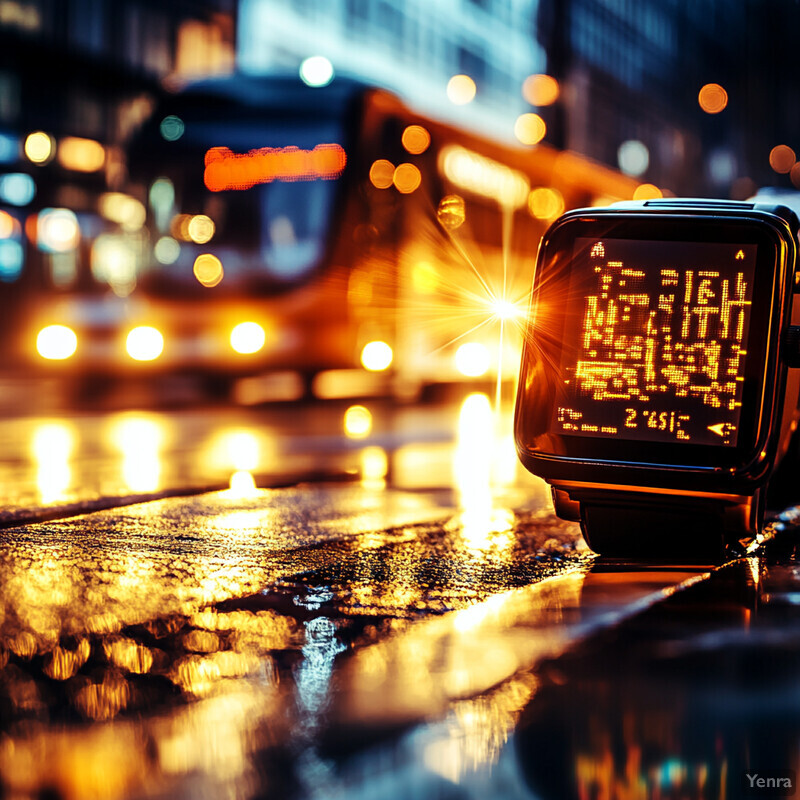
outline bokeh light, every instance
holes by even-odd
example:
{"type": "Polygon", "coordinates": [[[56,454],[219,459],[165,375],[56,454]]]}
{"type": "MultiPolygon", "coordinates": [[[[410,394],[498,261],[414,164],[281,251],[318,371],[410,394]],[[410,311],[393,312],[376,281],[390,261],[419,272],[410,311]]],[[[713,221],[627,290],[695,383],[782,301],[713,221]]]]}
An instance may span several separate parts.
{"type": "Polygon", "coordinates": [[[385,342],[376,340],[370,342],[363,347],[361,355],[361,362],[364,368],[370,371],[381,371],[385,370],[391,365],[393,358],[393,351],[389,344],[385,342]]]}
{"type": "Polygon", "coordinates": [[[131,196],[120,192],[106,192],[100,198],[98,208],[101,215],[110,221],[118,224],[129,232],[141,229],[146,220],[146,209],[143,203],[131,196]]]}
{"type": "Polygon", "coordinates": [[[491,362],[491,354],[486,346],[478,342],[468,342],[461,345],[457,350],[455,354],[455,361],[456,369],[463,375],[467,377],[480,377],[488,372],[491,362]]]}
{"type": "Polygon", "coordinates": [[[633,197],[634,200],[640,200],[657,199],[663,197],[663,193],[656,185],[649,183],[642,183],[634,190],[633,197]]]}
{"type": "Polygon", "coordinates": [[[175,263],[178,259],[180,255],[180,244],[173,238],[169,236],[164,236],[159,238],[154,247],[154,255],[157,261],[164,265],[169,265],[175,263]]]}
{"type": "Polygon", "coordinates": [[[361,405],[355,405],[348,408],[345,413],[343,425],[345,434],[351,438],[363,438],[369,435],[372,429],[372,414],[367,408],[361,405]]]}
{"type": "Polygon", "coordinates": [[[717,83],[710,83],[703,86],[700,90],[698,96],[698,102],[702,110],[709,114],[718,114],[726,108],[728,101],[728,95],[725,89],[717,83]]]}
{"type": "Polygon", "coordinates": [[[326,57],[318,55],[307,58],[302,62],[299,71],[300,76],[304,83],[312,87],[322,87],[330,83],[334,77],[334,70],[332,64],[326,57]]]}
{"type": "Polygon", "coordinates": [[[795,163],[790,171],[790,177],[791,181],[795,188],[800,189],[800,163],[795,163]]]}
{"type": "Polygon", "coordinates": [[[12,215],[7,212],[0,210],[0,239],[6,239],[11,237],[19,228],[19,224],[12,215]]]}
{"type": "Polygon", "coordinates": [[[559,82],[554,78],[545,74],[536,74],[530,76],[524,81],[522,91],[524,99],[532,105],[540,107],[553,104],[558,99],[560,92],[559,82]]]}
{"type": "Polygon", "coordinates": [[[128,335],[126,341],[126,349],[130,357],[137,361],[152,361],[158,358],[163,351],[164,343],[163,335],[155,328],[151,326],[140,326],[131,330],[128,335]]]}
{"type": "Polygon", "coordinates": [[[409,194],[415,191],[421,185],[421,175],[420,171],[414,164],[408,163],[402,163],[395,169],[393,177],[393,182],[398,191],[404,194],[409,194]]]}
{"type": "Polygon", "coordinates": [[[224,272],[222,263],[216,256],[206,253],[198,256],[195,260],[193,267],[193,273],[198,281],[204,286],[208,288],[212,288],[218,285],[222,280],[224,276],[224,272]]]}
{"type": "Polygon", "coordinates": [[[26,173],[10,173],[0,177],[0,200],[9,204],[20,207],[29,204],[34,198],[36,191],[36,187],[34,179],[26,173]]]}
{"type": "Polygon", "coordinates": [[[54,138],[45,132],[37,131],[28,135],[25,141],[24,150],[26,157],[33,163],[39,165],[43,165],[49,162],[55,155],[56,146],[54,138]]]}
{"type": "Polygon", "coordinates": [[[39,213],[37,221],[37,231],[38,247],[45,252],[56,253],[66,253],[76,249],[80,241],[80,229],[77,217],[72,210],[64,208],[44,209],[39,213]]]}
{"type": "Polygon", "coordinates": [[[472,101],[476,96],[477,88],[473,79],[463,73],[452,77],[448,82],[446,91],[449,100],[456,105],[465,105],[472,101]]]}
{"type": "Polygon", "coordinates": [[[769,163],[773,170],[781,174],[789,173],[796,162],[796,153],[791,147],[781,144],[774,147],[771,151],[769,157],[769,163]]]}
{"type": "Polygon", "coordinates": [[[455,230],[464,223],[466,214],[465,207],[465,201],[461,196],[454,194],[444,196],[440,201],[437,210],[437,216],[442,226],[448,230],[455,230]]]}
{"type": "Polygon", "coordinates": [[[514,133],[516,137],[522,144],[529,145],[534,145],[539,143],[544,137],[546,133],[546,125],[543,119],[539,115],[532,113],[526,113],[519,116],[516,121],[514,127],[514,133]]]}
{"type": "Polygon", "coordinates": [[[176,141],[181,138],[185,130],[184,122],[178,117],[174,115],[169,115],[163,119],[160,125],[160,131],[163,138],[167,141],[176,141]]]}
{"type": "Polygon", "coordinates": [[[66,137],[60,141],[58,151],[58,161],[66,169],[88,173],[98,171],[104,166],[106,157],[105,148],[98,142],[93,140],[75,137],[66,137]]]}
{"type": "Polygon", "coordinates": [[[649,163],[649,151],[645,144],[638,140],[627,140],[620,145],[617,152],[617,156],[619,167],[625,174],[636,177],[640,176],[648,169],[649,163]]]}
{"type": "Polygon", "coordinates": [[[564,198],[558,190],[550,187],[537,187],[531,191],[528,197],[528,207],[530,212],[535,218],[547,221],[554,219],[564,212],[565,206],[564,198]]]}
{"type": "Polygon", "coordinates": [[[248,321],[236,325],[231,332],[230,339],[230,343],[233,350],[241,354],[252,354],[261,350],[265,343],[266,339],[266,334],[264,328],[256,322],[248,321]]]}
{"type": "Polygon", "coordinates": [[[63,325],[51,325],[44,328],[38,333],[36,343],[37,351],[41,357],[50,360],[65,360],[69,358],[76,352],[78,344],[77,334],[70,328],[63,325]]]}
{"type": "Polygon", "coordinates": [[[213,238],[215,231],[215,223],[206,215],[201,215],[192,216],[187,227],[188,237],[197,244],[205,244],[213,238]]]}
{"type": "Polygon", "coordinates": [[[377,159],[371,166],[369,174],[370,181],[376,188],[383,189],[389,188],[393,183],[395,171],[395,167],[390,161],[383,159],[377,159]]]}
{"type": "Polygon", "coordinates": [[[409,125],[403,132],[401,140],[404,147],[410,154],[421,154],[429,147],[431,139],[429,132],[423,127],[419,125],[409,125]]]}

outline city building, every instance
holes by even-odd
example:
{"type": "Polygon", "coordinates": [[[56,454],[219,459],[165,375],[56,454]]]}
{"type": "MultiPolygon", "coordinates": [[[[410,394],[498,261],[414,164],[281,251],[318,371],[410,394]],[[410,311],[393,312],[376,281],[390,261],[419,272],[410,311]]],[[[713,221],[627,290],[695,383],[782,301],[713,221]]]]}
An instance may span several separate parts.
{"type": "Polygon", "coordinates": [[[238,66],[249,73],[296,72],[307,57],[322,56],[329,60],[336,72],[356,76],[394,90],[416,110],[501,139],[514,140],[514,124],[521,113],[532,110],[521,94],[525,78],[544,69],[545,54],[533,35],[538,0],[438,0],[434,3],[421,0],[316,0],[240,0],[237,42],[238,66]],[[449,99],[447,89],[451,77],[464,74],[475,82],[475,100],[464,102],[470,95],[449,99]]]}
{"type": "Polygon", "coordinates": [[[537,39],[547,54],[546,70],[560,81],[562,90],[558,103],[542,112],[548,126],[548,140],[624,169],[671,194],[745,198],[764,185],[779,184],[791,188],[789,174],[795,158],[792,150],[776,172],[769,156],[774,147],[782,144],[791,149],[786,139],[798,130],[797,86],[792,86],[791,39],[800,21],[797,4],[786,2],[763,3],[745,0],[540,0],[535,27],[537,39]]]}

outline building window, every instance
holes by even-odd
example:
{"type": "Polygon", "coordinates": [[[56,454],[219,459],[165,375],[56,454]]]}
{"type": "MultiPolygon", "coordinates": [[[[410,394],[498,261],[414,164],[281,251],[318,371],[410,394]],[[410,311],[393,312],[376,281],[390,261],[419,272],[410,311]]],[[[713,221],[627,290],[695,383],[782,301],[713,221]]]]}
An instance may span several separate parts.
{"type": "Polygon", "coordinates": [[[72,46],[78,49],[85,50],[97,54],[105,51],[107,39],[105,5],[104,0],[72,0],[69,12],[69,39],[72,46]]]}
{"type": "Polygon", "coordinates": [[[488,70],[486,61],[483,55],[459,45],[458,52],[458,68],[459,72],[469,75],[477,84],[486,84],[488,76],[488,70]]]}

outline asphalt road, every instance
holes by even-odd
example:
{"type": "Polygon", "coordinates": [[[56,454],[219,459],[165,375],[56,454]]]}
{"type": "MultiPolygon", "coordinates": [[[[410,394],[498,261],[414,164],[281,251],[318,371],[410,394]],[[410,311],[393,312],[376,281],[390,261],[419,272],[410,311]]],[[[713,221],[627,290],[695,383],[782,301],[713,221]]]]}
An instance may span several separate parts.
{"type": "Polygon", "coordinates": [[[553,517],[545,486],[518,467],[510,443],[510,409],[496,416],[486,395],[474,394],[448,404],[399,407],[377,403],[18,416],[0,423],[4,501],[0,553],[0,796],[80,798],[230,798],[739,797],[743,769],[796,769],[798,754],[794,709],[800,693],[797,665],[797,575],[791,533],[766,553],[717,569],[677,566],[647,568],[598,562],[572,526],[553,517]]]}

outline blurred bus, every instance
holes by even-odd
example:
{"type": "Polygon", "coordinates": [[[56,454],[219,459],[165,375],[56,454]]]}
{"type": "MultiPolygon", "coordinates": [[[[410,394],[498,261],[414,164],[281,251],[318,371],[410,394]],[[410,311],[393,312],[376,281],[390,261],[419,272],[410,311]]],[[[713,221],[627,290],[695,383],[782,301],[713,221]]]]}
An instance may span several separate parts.
{"type": "Polygon", "coordinates": [[[28,315],[27,350],[40,367],[77,375],[192,374],[223,390],[245,376],[290,374],[304,391],[324,396],[380,392],[412,394],[428,383],[513,377],[518,368],[519,334],[515,318],[523,312],[539,240],[548,223],[564,209],[630,198],[638,183],[582,157],[546,146],[512,147],[420,117],[389,92],[338,76],[328,87],[311,88],[295,77],[238,77],[201,81],[165,95],[131,140],[127,151],[128,183],[125,193],[108,193],[99,200],[102,225],[84,246],[91,266],[88,284],[54,292],[28,315]]]}

